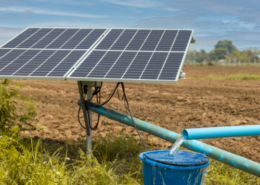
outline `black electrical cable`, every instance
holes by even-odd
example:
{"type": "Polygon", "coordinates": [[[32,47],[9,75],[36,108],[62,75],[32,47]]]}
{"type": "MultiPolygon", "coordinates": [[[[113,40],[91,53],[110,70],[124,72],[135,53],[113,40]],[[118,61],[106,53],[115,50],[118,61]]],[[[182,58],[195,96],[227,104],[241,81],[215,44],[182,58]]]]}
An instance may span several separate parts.
{"type": "Polygon", "coordinates": [[[126,102],[129,114],[130,114],[132,121],[137,132],[142,143],[148,152],[150,149],[148,149],[148,148],[140,134],[138,129],[133,118],[129,105],[126,95],[124,85],[122,82],[121,84],[123,92],[123,96],[126,102]]]}
{"type": "MultiPolygon", "coordinates": [[[[140,134],[138,129],[133,118],[129,105],[126,95],[124,85],[122,82],[119,82],[114,89],[110,94],[108,99],[103,103],[101,105],[101,89],[102,85],[101,83],[101,87],[97,87],[96,86],[95,91],[92,96],[96,95],[97,103],[99,105],[94,105],[90,102],[87,100],[85,100],[85,104],[88,117],[88,124],[89,122],[90,124],[89,111],[88,106],[96,107],[100,107],[108,103],[114,95],[120,83],[123,91],[123,98],[125,106],[131,117],[131,119],[136,130],[142,143],[148,152],[151,149],[148,149],[148,148],[140,134]]],[[[98,126],[100,117],[100,114],[98,114],[98,120],[96,126],[92,128],[89,124],[89,128],[92,130],[96,130],[98,126]]],[[[78,118],[79,122],[81,126],[85,129],[86,129],[81,123],[79,117],[80,109],[79,107],[78,118]]],[[[86,88],[84,85],[84,88],[83,93],[86,94],[87,94],[86,88]]],[[[120,100],[119,96],[119,92],[117,90],[119,100],[120,100]]]]}
{"type": "Polygon", "coordinates": [[[121,84],[123,92],[124,105],[126,102],[126,105],[125,106],[131,117],[131,119],[137,132],[142,143],[148,152],[148,150],[149,150],[147,146],[142,138],[136,125],[133,118],[129,105],[125,92],[124,84],[122,82],[118,82],[116,86],[113,91],[109,96],[108,100],[101,104],[97,105],[90,104],[89,102],[86,102],[86,108],[88,111],[88,106],[96,107],[100,107],[104,105],[110,101],[117,89],[120,84],[121,84]]]}
{"type": "MultiPolygon", "coordinates": [[[[101,98],[101,91],[102,83],[101,81],[101,85],[100,87],[96,87],[95,90],[96,91],[92,94],[92,98],[95,94],[97,99],[97,104],[100,104],[101,98]]],[[[91,130],[96,130],[99,124],[100,116],[100,114],[98,114],[98,118],[97,123],[95,126],[96,127],[91,127],[90,124],[88,125],[91,130]]],[[[80,113],[81,107],[79,107],[78,116],[78,121],[82,128],[86,129],[87,128],[83,126],[80,121],[80,113]]],[[[88,123],[90,123],[90,119],[88,107],[86,104],[87,117],[88,117],[88,123]]],[[[86,85],[82,86],[82,82],[81,85],[83,88],[83,93],[86,94],[87,94],[87,87],[86,85]]],[[[84,103],[87,104],[89,102],[87,101],[84,103]]]]}
{"type": "Polygon", "coordinates": [[[86,129],[87,128],[83,126],[80,121],[80,113],[81,107],[79,107],[78,114],[78,121],[82,128],[86,129]]]}

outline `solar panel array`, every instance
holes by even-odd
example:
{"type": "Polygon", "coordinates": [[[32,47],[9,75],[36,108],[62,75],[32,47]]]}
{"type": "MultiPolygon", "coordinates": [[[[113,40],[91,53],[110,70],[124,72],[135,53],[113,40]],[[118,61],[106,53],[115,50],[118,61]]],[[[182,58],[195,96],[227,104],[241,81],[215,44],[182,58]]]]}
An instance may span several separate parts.
{"type": "Polygon", "coordinates": [[[28,28],[23,32],[0,48],[0,77],[7,77],[17,78],[21,77],[47,79],[51,78],[58,79],[65,79],[65,76],[72,68],[84,55],[90,48],[104,33],[107,29],[77,29],[71,28],[67,29],[61,28],[28,28]]]}
{"type": "Polygon", "coordinates": [[[176,83],[178,79],[180,72],[193,32],[192,30],[164,30],[142,29],[87,29],[65,28],[28,28],[16,37],[4,45],[0,49],[0,78],[42,79],[62,79],[86,81],[109,81],[158,82],[163,82],[176,83]]]}
{"type": "Polygon", "coordinates": [[[160,82],[161,81],[177,81],[179,76],[180,70],[182,66],[185,54],[192,35],[192,30],[159,30],[137,29],[111,29],[95,48],[66,79],[71,80],[79,80],[90,79],[98,81],[146,81],[160,82]]]}

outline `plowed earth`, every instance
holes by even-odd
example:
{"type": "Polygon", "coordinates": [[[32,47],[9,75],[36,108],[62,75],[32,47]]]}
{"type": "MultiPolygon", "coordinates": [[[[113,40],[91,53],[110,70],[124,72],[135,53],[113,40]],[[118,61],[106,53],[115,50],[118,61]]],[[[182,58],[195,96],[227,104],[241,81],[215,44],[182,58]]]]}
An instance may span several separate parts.
{"type": "MultiPolygon", "coordinates": [[[[260,81],[242,81],[220,80],[203,80],[187,79],[185,80],[180,80],[177,85],[163,84],[141,84],[125,83],[126,92],[133,116],[140,119],[179,133],[185,128],[244,125],[260,124],[260,81]]],[[[85,136],[85,131],[80,126],[77,119],[78,109],[77,103],[79,96],[76,82],[66,81],[45,81],[21,80],[20,82],[27,87],[22,93],[34,96],[39,100],[38,115],[35,123],[37,130],[33,131],[33,135],[46,139],[59,140],[63,141],[67,139],[76,142],[80,141],[80,135],[85,136]]],[[[201,141],[247,158],[260,162],[260,136],[254,136],[250,137],[244,137],[213,139],[200,140],[201,141]]],[[[244,73],[249,74],[260,74],[260,68],[242,67],[183,67],[187,77],[193,76],[224,75],[244,73]]],[[[117,134],[123,129],[129,134],[134,135],[136,139],[139,139],[134,128],[130,127],[118,122],[101,117],[100,124],[97,131],[92,132],[95,138],[99,135],[105,136],[111,128],[112,133],[117,134]]],[[[141,132],[143,137],[154,143],[157,149],[170,149],[173,144],[145,133],[141,132]]],[[[123,101],[118,100],[117,95],[106,105],[106,107],[127,114],[123,101]]],[[[104,83],[102,89],[103,103],[117,83],[104,83]]],[[[94,125],[97,117],[94,112],[93,117],[93,123],[94,125]]],[[[23,134],[29,137],[29,131],[23,134]]],[[[120,96],[122,95],[120,88],[120,96]]]]}

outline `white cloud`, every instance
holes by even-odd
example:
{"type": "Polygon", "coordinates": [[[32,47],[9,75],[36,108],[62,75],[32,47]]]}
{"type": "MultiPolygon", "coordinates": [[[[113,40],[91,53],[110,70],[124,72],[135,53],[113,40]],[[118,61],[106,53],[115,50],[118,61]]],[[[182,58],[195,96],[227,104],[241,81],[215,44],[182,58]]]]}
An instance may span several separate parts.
{"type": "Polygon", "coordinates": [[[250,23],[246,23],[241,21],[233,20],[223,20],[225,21],[220,21],[225,24],[238,25],[238,26],[252,29],[253,28],[257,25],[256,24],[250,23]]]}
{"type": "Polygon", "coordinates": [[[14,36],[18,34],[18,33],[22,31],[22,29],[14,28],[4,27],[0,26],[0,31],[1,35],[0,33],[0,38],[5,38],[3,39],[8,38],[9,38],[14,36]]]}
{"type": "Polygon", "coordinates": [[[19,34],[22,30],[22,29],[15,28],[5,27],[0,26],[0,47],[10,39],[15,36],[19,34]]]}
{"type": "Polygon", "coordinates": [[[46,2],[57,3],[64,4],[77,5],[81,5],[85,6],[87,5],[91,5],[91,3],[87,2],[84,0],[76,0],[78,1],[72,0],[33,0],[31,1],[40,2],[46,2]]]}
{"type": "Polygon", "coordinates": [[[0,11],[3,12],[10,12],[29,13],[39,14],[46,15],[50,15],[67,16],[77,17],[94,18],[106,18],[109,16],[97,15],[86,14],[76,13],[68,12],[54,11],[46,10],[33,7],[0,7],[0,11]]]}
{"type": "Polygon", "coordinates": [[[101,22],[96,23],[86,22],[74,21],[76,22],[64,21],[60,21],[58,22],[46,22],[34,23],[29,26],[32,27],[69,27],[86,28],[105,28],[116,27],[116,24],[113,24],[101,22]]]}
{"type": "Polygon", "coordinates": [[[147,0],[100,0],[108,3],[109,3],[121,5],[134,7],[147,8],[154,8],[161,5],[162,4],[155,1],[147,0]]]}
{"type": "Polygon", "coordinates": [[[168,7],[165,8],[166,11],[170,11],[175,12],[180,10],[174,8],[168,7]]]}

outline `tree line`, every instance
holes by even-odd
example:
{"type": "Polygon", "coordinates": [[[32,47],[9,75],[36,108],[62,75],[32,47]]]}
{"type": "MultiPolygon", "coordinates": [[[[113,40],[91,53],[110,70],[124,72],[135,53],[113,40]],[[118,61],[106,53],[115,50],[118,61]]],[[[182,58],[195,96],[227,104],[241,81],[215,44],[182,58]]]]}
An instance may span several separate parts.
{"type": "Polygon", "coordinates": [[[258,57],[260,53],[259,49],[256,47],[250,47],[250,48],[246,50],[240,51],[233,45],[232,41],[228,40],[221,40],[223,41],[218,41],[218,42],[213,50],[207,53],[203,48],[199,51],[193,50],[189,50],[187,54],[187,60],[195,60],[198,62],[202,62],[206,60],[209,61],[217,61],[223,59],[232,60],[237,62],[240,61],[260,61],[258,57]]]}

